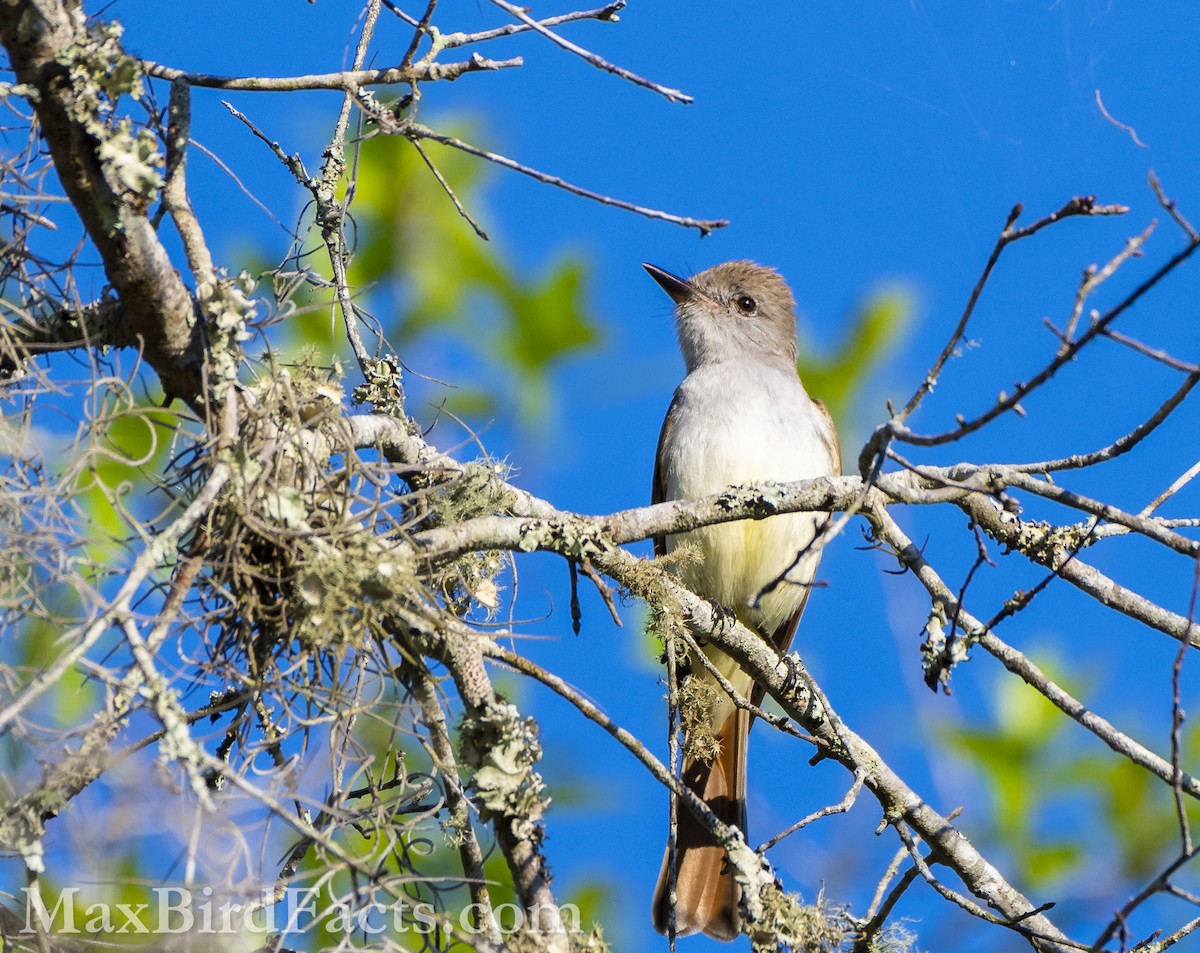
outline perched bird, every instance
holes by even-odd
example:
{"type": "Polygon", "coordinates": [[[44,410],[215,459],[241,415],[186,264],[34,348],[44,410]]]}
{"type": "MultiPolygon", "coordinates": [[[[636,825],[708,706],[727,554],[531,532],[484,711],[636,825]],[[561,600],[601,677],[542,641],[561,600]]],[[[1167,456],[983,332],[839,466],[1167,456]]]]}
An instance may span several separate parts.
{"type": "MultiPolygon", "coordinates": [[[[687,370],[664,419],[658,444],[652,497],[654,502],[695,498],[763,480],[788,481],[840,474],[840,450],[834,425],[824,405],[807,394],[797,374],[795,299],[777,271],[746,261],[732,261],[707,269],[686,280],[651,264],[643,266],[674,301],[677,335],[687,370]]],[[[799,513],[719,524],[655,540],[655,553],[661,556],[686,543],[698,551],[698,559],[682,562],[675,571],[685,587],[727,609],[781,653],[788,650],[809,594],[820,554],[809,549],[823,514],[799,513]]],[[[678,936],[699,932],[727,941],[739,933],[739,888],[726,869],[726,856],[713,837],[688,810],[678,811],[675,922],[678,936]]],[[[683,763],[683,780],[723,822],[746,828],[746,759],[750,714],[736,706],[698,660],[691,660],[689,678],[705,680],[714,687],[706,717],[720,748],[710,762],[693,756],[683,763]]],[[[741,696],[757,704],[763,693],[733,659],[710,644],[702,650],[741,696]]],[[[669,931],[669,850],[657,881],[652,919],[660,934],[669,931]]]]}

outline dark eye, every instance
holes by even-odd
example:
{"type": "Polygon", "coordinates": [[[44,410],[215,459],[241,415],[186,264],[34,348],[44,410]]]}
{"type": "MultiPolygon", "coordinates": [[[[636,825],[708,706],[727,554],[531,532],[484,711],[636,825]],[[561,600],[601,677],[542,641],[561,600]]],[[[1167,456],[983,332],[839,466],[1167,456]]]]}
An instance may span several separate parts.
{"type": "Polygon", "coordinates": [[[734,300],[735,305],[740,312],[746,315],[750,315],[755,313],[757,306],[755,299],[749,295],[744,293],[736,296],[734,300]]]}

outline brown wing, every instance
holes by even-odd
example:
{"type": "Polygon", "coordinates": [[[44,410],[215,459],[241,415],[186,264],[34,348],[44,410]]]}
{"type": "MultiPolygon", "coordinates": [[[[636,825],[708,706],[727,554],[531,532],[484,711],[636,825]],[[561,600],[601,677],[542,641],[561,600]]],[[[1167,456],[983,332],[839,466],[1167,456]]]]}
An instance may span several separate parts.
{"type": "Polygon", "coordinates": [[[818,411],[822,414],[828,423],[830,433],[832,437],[832,443],[829,447],[832,475],[839,476],[843,474],[841,459],[840,440],[832,418],[824,402],[818,399],[812,398],[813,403],[818,411]]]}
{"type": "MultiPolygon", "coordinates": [[[[656,450],[654,466],[651,499],[652,504],[666,501],[666,483],[665,476],[662,472],[662,458],[663,448],[669,432],[674,425],[674,413],[679,397],[679,392],[677,388],[665,416],[660,432],[656,450]]],[[[654,536],[653,543],[655,556],[661,557],[666,554],[666,541],[664,536],[654,536]]]]}

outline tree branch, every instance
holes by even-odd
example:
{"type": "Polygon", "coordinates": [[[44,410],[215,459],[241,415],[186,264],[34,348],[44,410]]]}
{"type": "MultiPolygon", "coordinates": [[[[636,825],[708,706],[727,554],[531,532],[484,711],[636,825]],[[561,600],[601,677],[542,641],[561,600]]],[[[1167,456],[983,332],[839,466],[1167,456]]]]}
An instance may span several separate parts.
{"type": "Polygon", "coordinates": [[[183,398],[198,408],[202,390],[200,341],[192,300],[145,213],[158,192],[158,175],[154,168],[157,153],[124,126],[102,123],[96,108],[106,97],[98,82],[125,56],[113,32],[88,31],[81,7],[63,0],[39,0],[38,4],[11,2],[0,4],[0,42],[6,49],[18,81],[36,91],[30,98],[62,185],[102,258],[107,276],[122,303],[127,332],[122,338],[141,340],[146,359],[159,375],[166,393],[183,398]],[[131,180],[131,171],[142,177],[131,180]]]}

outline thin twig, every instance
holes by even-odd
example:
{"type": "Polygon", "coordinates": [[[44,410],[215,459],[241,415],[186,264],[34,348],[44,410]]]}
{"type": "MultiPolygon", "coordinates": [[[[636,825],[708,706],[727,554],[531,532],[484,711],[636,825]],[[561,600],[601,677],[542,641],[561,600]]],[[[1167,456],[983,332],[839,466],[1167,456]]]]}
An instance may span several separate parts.
{"type": "Polygon", "coordinates": [[[1171,355],[1164,350],[1152,347],[1111,328],[1107,328],[1102,333],[1107,338],[1125,346],[1170,368],[1191,374],[1200,371],[1200,364],[1184,361],[1171,355]]]}
{"type": "MultiPolygon", "coordinates": [[[[437,42],[439,49],[449,49],[479,43],[532,31],[535,27],[525,23],[519,23],[473,33],[464,33],[438,34],[437,42]]],[[[616,14],[626,6],[626,0],[615,0],[603,7],[585,11],[578,11],[546,18],[536,21],[541,27],[550,27],[581,20],[594,20],[616,22],[618,18],[616,14]]],[[[389,0],[385,0],[385,5],[394,12],[399,12],[389,0]]]]}
{"type": "MultiPolygon", "coordinates": [[[[668,695],[668,744],[669,766],[671,777],[681,782],[681,769],[679,728],[680,714],[679,709],[678,658],[677,660],[674,626],[668,626],[664,638],[668,695]]],[[[677,940],[678,828],[678,799],[674,789],[670,789],[668,811],[668,841],[666,851],[666,858],[668,874],[668,931],[669,953],[675,953],[677,940]]]]}
{"type": "Polygon", "coordinates": [[[489,940],[495,944],[501,941],[499,926],[496,920],[484,870],[484,858],[471,820],[470,802],[463,788],[459,767],[442,705],[438,697],[431,674],[424,666],[408,665],[405,670],[411,680],[413,692],[421,708],[422,719],[430,735],[430,753],[440,776],[456,839],[461,863],[471,897],[475,929],[487,934],[489,940]]]}
{"type": "Polygon", "coordinates": [[[1177,493],[1200,473],[1200,461],[1197,461],[1175,480],[1161,493],[1153,500],[1138,514],[1139,518],[1147,517],[1164,504],[1177,493]]]}
{"type": "Polygon", "coordinates": [[[853,771],[853,783],[839,802],[824,807],[810,814],[778,833],[758,847],[756,851],[761,854],[772,848],[789,836],[821,818],[848,812],[854,805],[863,787],[866,775],[865,770],[860,766],[853,771]]]}
{"type": "Polygon", "coordinates": [[[1148,182],[1160,204],[1185,233],[1192,243],[1200,243],[1200,234],[1180,212],[1175,201],[1167,197],[1157,176],[1151,170],[1148,174],[1148,182]]]}
{"type": "Polygon", "coordinates": [[[186,186],[186,153],[190,131],[190,90],[185,83],[177,81],[171,83],[169,98],[166,173],[166,180],[162,193],[163,207],[168,210],[182,241],[192,275],[197,284],[215,281],[215,272],[212,258],[198,220],[192,209],[186,186]]]}
{"type": "MultiPolygon", "coordinates": [[[[226,463],[218,461],[200,491],[176,520],[150,540],[129,569],[124,582],[107,606],[92,622],[64,635],[62,640],[71,646],[34,676],[0,713],[0,735],[7,733],[16,717],[47,690],[60,681],[66,672],[80,660],[111,627],[128,620],[132,601],[146,578],[172,553],[179,540],[206,515],[220,492],[233,474],[226,463]]],[[[230,400],[226,406],[233,407],[235,402],[230,400]]]]}
{"type": "Polygon", "coordinates": [[[703,237],[715,229],[729,225],[728,220],[703,220],[673,214],[640,206],[577,186],[559,177],[531,168],[502,155],[485,150],[453,137],[442,134],[416,123],[404,123],[401,130],[409,139],[429,139],[502,166],[575,195],[650,218],[697,229],[703,237]]]}
{"type": "Polygon", "coordinates": [[[604,582],[603,577],[596,570],[588,559],[585,558],[579,561],[579,569],[593,584],[609,612],[611,621],[619,628],[624,627],[613,598],[613,588],[604,582]]]}
{"type": "Polygon", "coordinates": [[[1200,367],[1188,376],[1176,391],[1148,418],[1127,434],[1105,447],[1087,454],[1080,454],[1042,462],[1010,465],[1009,469],[1032,473],[1047,473],[1069,469],[1082,469],[1114,459],[1130,451],[1158,428],[1183,401],[1200,380],[1200,367]]]}
{"type": "MultiPolygon", "coordinates": [[[[1002,640],[965,609],[956,605],[953,593],[887,511],[872,509],[867,513],[877,534],[894,548],[902,564],[912,572],[935,600],[959,614],[960,624],[971,639],[1068,716],[1097,737],[1115,752],[1168,784],[1174,784],[1176,772],[1170,763],[1115,727],[1052,680],[1025,655],[1002,640]]],[[[1185,774],[1181,782],[1189,797],[1200,799],[1200,779],[1185,774]]]]}
{"type": "Polygon", "coordinates": [[[1019,405],[1021,401],[1052,378],[1060,368],[1075,358],[1082,347],[1104,333],[1112,323],[1197,250],[1200,244],[1190,244],[1174,255],[1119,303],[1094,320],[1069,349],[1057,352],[1053,360],[1027,381],[1017,384],[1012,393],[1003,393],[989,409],[970,420],[960,420],[954,429],[934,434],[918,434],[903,428],[890,427],[891,435],[918,446],[935,446],[953,442],[981,428],[1004,413],[1019,405]]]}
{"type": "Polygon", "coordinates": [[[581,58],[593,66],[613,74],[634,84],[655,92],[665,97],[668,101],[689,104],[693,102],[693,98],[679,90],[660,85],[614,64],[567,40],[532,18],[522,8],[503,0],[492,0],[493,3],[527,26],[563,49],[581,58]]]}
{"type": "Polygon", "coordinates": [[[490,642],[482,647],[486,656],[538,681],[572,704],[584,717],[592,721],[613,737],[647,768],[656,779],[683,800],[696,817],[722,841],[741,835],[734,827],[723,824],[705,803],[670,772],[639,739],[604,713],[593,703],[559,677],[521,656],[495,643],[490,642]]]}
{"type": "Polygon", "coordinates": [[[1117,205],[1097,206],[1094,197],[1074,197],[1058,210],[1027,226],[1017,229],[1013,227],[1024,209],[1020,203],[1012,208],[952,333],[922,383],[899,413],[894,418],[895,423],[903,423],[916,409],[927,394],[933,390],[947,361],[958,349],[979,299],[1004,249],[1012,243],[1033,235],[1042,229],[1065,218],[1081,215],[1102,215],[1125,214],[1127,207],[1117,205]]]}
{"type": "Polygon", "coordinates": [[[1127,133],[1135,145],[1143,149],[1150,148],[1147,144],[1141,141],[1136,132],[1132,127],[1115,119],[1108,111],[1102,100],[1099,88],[1095,89],[1095,102],[1104,119],[1117,128],[1127,133]]]}
{"type": "Polygon", "coordinates": [[[1154,227],[1152,223],[1141,235],[1129,239],[1121,250],[1100,269],[1090,266],[1086,269],[1076,294],[1075,303],[1065,328],[1061,335],[1061,350],[1069,349],[1087,300],[1098,287],[1109,278],[1130,258],[1140,254],[1142,246],[1149,237],[1154,227]]]}
{"type": "Polygon", "coordinates": [[[439,0],[428,0],[425,12],[420,21],[415,24],[413,37],[407,50],[401,62],[401,69],[409,68],[418,49],[422,38],[428,33],[431,21],[439,0]]]}
{"type": "Polygon", "coordinates": [[[485,241],[489,241],[488,236],[462,204],[452,188],[437,167],[432,161],[417,139],[409,139],[410,142],[443,189],[462,218],[466,220],[478,237],[485,241]]]}

